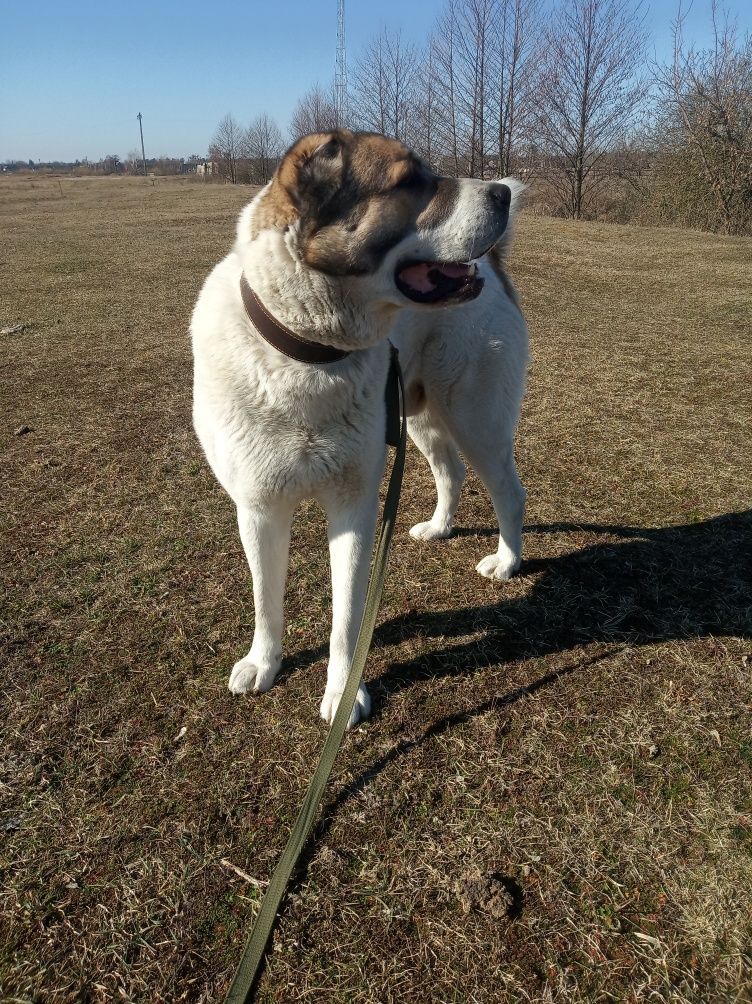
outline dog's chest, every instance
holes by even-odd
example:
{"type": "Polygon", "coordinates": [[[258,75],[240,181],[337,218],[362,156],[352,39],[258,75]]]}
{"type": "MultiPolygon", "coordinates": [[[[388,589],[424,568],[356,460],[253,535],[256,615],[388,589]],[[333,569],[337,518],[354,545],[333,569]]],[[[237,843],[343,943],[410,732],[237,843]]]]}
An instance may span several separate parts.
{"type": "Polygon", "coordinates": [[[212,427],[200,435],[210,461],[220,481],[235,499],[281,496],[312,497],[333,484],[340,484],[344,490],[357,492],[360,485],[368,482],[371,469],[383,454],[384,392],[360,375],[346,381],[328,381],[313,374],[284,380],[257,378],[250,383],[236,384],[228,395],[226,384],[221,399],[212,395],[206,404],[212,427]]]}
{"type": "Polygon", "coordinates": [[[366,434],[369,423],[363,428],[365,416],[354,409],[346,409],[339,415],[330,415],[322,422],[312,422],[308,416],[291,414],[279,416],[267,427],[270,433],[268,440],[264,434],[256,443],[254,466],[259,462],[259,450],[264,452],[265,483],[271,483],[273,493],[315,493],[316,489],[335,480],[352,481],[370,449],[370,437],[366,434]]]}

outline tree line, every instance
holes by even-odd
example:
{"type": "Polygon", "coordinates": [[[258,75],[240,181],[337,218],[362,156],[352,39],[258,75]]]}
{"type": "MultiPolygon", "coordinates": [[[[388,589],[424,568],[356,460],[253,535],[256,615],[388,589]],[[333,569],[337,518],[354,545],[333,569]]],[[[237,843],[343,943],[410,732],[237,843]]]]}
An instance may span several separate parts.
{"type": "MultiPolygon", "coordinates": [[[[85,158],[68,161],[54,160],[56,161],[11,160],[0,163],[0,173],[18,173],[35,172],[45,174],[63,174],[75,176],[110,175],[144,175],[144,162],[140,151],[130,151],[124,161],[118,154],[108,154],[96,161],[85,158]]],[[[158,157],[147,157],[145,162],[147,174],[164,176],[195,173],[197,166],[206,163],[206,156],[195,154],[188,157],[174,157],[164,154],[158,157]]]]}
{"type": "Polygon", "coordinates": [[[334,86],[313,85],[296,103],[288,138],[265,112],[243,129],[230,114],[220,122],[208,154],[226,180],[264,184],[270,178],[286,144],[303,134],[341,126],[377,131],[404,141],[441,174],[486,178],[515,174],[529,182],[533,203],[543,211],[572,218],[599,218],[685,225],[733,233],[752,233],[752,43],[713,2],[709,18],[709,47],[701,51],[684,43],[685,14],[680,7],[673,25],[673,55],[668,65],[651,65],[647,58],[649,40],[642,0],[558,0],[551,10],[543,0],[448,0],[422,46],[406,41],[399,32],[387,28],[367,42],[350,68],[346,102],[338,108],[334,86]]]}

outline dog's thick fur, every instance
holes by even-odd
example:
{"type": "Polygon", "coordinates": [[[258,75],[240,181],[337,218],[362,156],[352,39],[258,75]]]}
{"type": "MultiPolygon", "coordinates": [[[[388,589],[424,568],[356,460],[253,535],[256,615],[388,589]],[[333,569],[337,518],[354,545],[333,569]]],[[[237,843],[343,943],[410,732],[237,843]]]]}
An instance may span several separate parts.
{"type": "MultiPolygon", "coordinates": [[[[385,456],[385,388],[390,340],[398,347],[407,390],[410,437],[429,461],[439,498],[431,518],[413,527],[410,534],[421,542],[448,536],[451,530],[465,471],[461,451],[489,490],[499,525],[498,549],[480,561],[476,569],[489,579],[506,580],[520,565],[524,493],[516,472],[513,448],[527,365],[527,330],[511,285],[503,270],[503,250],[520,185],[510,180],[498,183],[438,178],[401,144],[380,136],[339,131],[302,138],[285,156],[274,178],[240,214],[234,250],[209,274],[196,305],[191,326],[195,361],[194,424],[211,467],[237,506],[240,534],[252,572],[256,628],[249,653],[235,664],[228,685],[234,693],[266,691],[273,684],[282,657],[283,601],[292,515],[302,498],[315,497],[327,513],[332,578],[332,624],[327,684],[321,707],[322,718],[331,722],[339,702],[362,615],[385,456]],[[238,285],[242,272],[271,314],[300,337],[351,351],[341,362],[312,365],[292,360],[262,340],[245,313],[238,285]],[[464,264],[476,260],[477,274],[464,264]]],[[[362,684],[349,724],[370,713],[370,698],[362,684]]]]}

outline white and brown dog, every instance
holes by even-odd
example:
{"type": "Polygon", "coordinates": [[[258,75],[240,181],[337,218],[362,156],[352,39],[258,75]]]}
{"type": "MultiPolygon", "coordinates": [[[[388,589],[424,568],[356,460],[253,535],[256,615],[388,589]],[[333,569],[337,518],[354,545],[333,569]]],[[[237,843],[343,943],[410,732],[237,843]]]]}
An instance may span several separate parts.
{"type": "MultiPolygon", "coordinates": [[[[503,270],[503,246],[519,185],[513,181],[494,182],[438,177],[399,142],[376,135],[340,131],[304,137],[287,152],[272,180],[240,214],[234,250],[209,274],[196,304],[191,325],[195,362],[194,425],[212,469],[237,506],[240,534],[252,573],[256,628],[249,653],[235,664],[228,685],[234,694],[271,688],[282,658],[283,602],[292,514],[302,498],[317,498],[327,515],[332,579],[332,624],[327,682],[320,715],[331,722],[342,693],[362,615],[385,456],[385,385],[392,342],[397,347],[406,383],[410,436],[430,463],[439,496],[433,516],[411,529],[412,536],[425,542],[450,535],[465,471],[461,451],[489,490],[499,525],[498,549],[476,567],[487,578],[505,580],[520,566],[524,493],[515,468],[513,448],[527,365],[527,330],[513,290],[503,270]],[[330,347],[337,362],[299,362],[268,343],[251,320],[240,291],[243,276],[268,316],[303,342],[330,347]]],[[[362,684],[349,724],[369,714],[370,698],[362,684]]]]}

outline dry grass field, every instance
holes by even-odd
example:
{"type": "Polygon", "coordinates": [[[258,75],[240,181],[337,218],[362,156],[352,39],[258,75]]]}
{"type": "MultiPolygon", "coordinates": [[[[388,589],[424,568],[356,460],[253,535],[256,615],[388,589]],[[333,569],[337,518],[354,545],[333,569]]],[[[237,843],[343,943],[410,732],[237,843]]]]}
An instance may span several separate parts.
{"type": "MultiPolygon", "coordinates": [[[[491,506],[476,479],[468,479],[453,539],[421,546],[406,533],[433,505],[428,467],[411,448],[398,533],[368,674],[374,718],[347,737],[303,873],[287,901],[259,989],[259,1001],[377,1004],[557,1002],[752,1001],[752,441],[752,240],[522,217],[511,264],[531,326],[534,357],[518,443],[519,470],[529,493],[522,574],[504,586],[481,579],[472,567],[491,547],[491,506]]],[[[253,620],[250,584],[230,504],[205,465],[191,430],[188,318],[204,275],[232,242],[235,215],[250,190],[178,180],[41,180],[0,178],[0,326],[23,322],[26,331],[0,336],[2,375],[2,713],[0,717],[0,998],[7,1002],[214,1002],[222,999],[265,883],[282,848],[325,734],[318,716],[329,618],[328,565],[320,512],[305,505],[295,521],[286,607],[287,656],[280,682],[263,698],[234,699],[225,688],[228,670],[250,642],[253,620]]]]}

